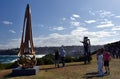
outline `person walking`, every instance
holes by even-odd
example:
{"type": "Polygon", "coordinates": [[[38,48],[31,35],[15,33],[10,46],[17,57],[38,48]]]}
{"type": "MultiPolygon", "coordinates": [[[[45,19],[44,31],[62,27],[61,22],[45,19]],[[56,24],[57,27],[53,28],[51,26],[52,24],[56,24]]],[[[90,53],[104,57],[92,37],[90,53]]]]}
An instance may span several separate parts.
{"type": "Polygon", "coordinates": [[[65,57],[66,53],[62,45],[61,50],[61,54],[62,66],[63,68],[65,65],[65,57]]]}
{"type": "Polygon", "coordinates": [[[98,75],[99,77],[103,77],[104,76],[103,67],[103,50],[101,49],[99,49],[97,53],[97,58],[98,70],[98,75]]]}
{"type": "Polygon", "coordinates": [[[106,74],[110,75],[108,74],[110,74],[109,61],[111,60],[111,56],[109,52],[106,50],[104,50],[104,56],[103,54],[104,61],[105,73],[106,74]]]}
{"type": "Polygon", "coordinates": [[[60,58],[59,54],[59,50],[57,49],[55,52],[55,67],[58,67],[59,69],[59,58],[60,58]]]}

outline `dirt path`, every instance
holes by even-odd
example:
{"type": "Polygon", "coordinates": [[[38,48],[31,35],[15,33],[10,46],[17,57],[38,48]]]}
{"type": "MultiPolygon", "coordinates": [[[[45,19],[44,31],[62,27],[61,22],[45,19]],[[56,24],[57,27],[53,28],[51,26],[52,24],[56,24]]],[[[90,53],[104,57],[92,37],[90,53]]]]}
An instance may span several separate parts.
{"type": "Polygon", "coordinates": [[[11,69],[6,69],[8,70],[0,70],[0,78],[5,76],[11,73],[11,69]]]}

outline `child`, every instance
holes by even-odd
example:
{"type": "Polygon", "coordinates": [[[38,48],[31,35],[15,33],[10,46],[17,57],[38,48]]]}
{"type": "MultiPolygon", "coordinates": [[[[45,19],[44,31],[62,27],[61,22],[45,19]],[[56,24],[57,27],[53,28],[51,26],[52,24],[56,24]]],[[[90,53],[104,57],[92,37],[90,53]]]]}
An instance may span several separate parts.
{"type": "Polygon", "coordinates": [[[105,50],[104,51],[104,56],[103,54],[104,58],[104,63],[105,70],[106,72],[104,73],[109,75],[110,73],[109,62],[111,58],[110,53],[105,50]]]}

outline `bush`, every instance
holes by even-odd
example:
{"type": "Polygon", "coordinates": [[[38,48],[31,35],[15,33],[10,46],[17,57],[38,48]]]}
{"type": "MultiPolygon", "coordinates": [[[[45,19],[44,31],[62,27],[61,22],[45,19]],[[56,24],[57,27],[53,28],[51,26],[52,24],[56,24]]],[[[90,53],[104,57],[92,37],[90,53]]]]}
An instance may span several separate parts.
{"type": "Polygon", "coordinates": [[[44,58],[44,64],[46,65],[50,64],[54,64],[54,60],[50,58],[44,58]]]}
{"type": "Polygon", "coordinates": [[[13,63],[1,64],[0,65],[0,69],[9,69],[18,67],[17,62],[15,62],[13,63]]]}
{"type": "Polygon", "coordinates": [[[45,55],[43,58],[51,58],[53,61],[55,59],[54,55],[50,54],[45,55]]]}
{"type": "Polygon", "coordinates": [[[54,64],[54,55],[50,54],[49,54],[45,55],[45,56],[41,58],[37,58],[37,65],[43,65],[54,64]]]}
{"type": "Polygon", "coordinates": [[[11,63],[5,64],[5,69],[16,68],[18,67],[17,61],[13,62],[15,63],[11,63]]]}
{"type": "Polygon", "coordinates": [[[79,57],[74,57],[73,60],[73,62],[79,62],[79,57]]]}
{"type": "Polygon", "coordinates": [[[0,61],[0,70],[5,68],[3,66],[0,61]]]}
{"type": "MultiPolygon", "coordinates": [[[[82,56],[80,56],[78,60],[80,61],[84,61],[87,60],[86,57],[82,56]]],[[[92,59],[91,55],[88,59],[89,60],[91,61],[92,59]]]]}
{"type": "Polygon", "coordinates": [[[80,56],[78,60],[79,61],[84,61],[85,59],[85,57],[84,56],[80,56]]]}
{"type": "Polygon", "coordinates": [[[73,61],[72,57],[67,55],[65,58],[65,62],[68,62],[66,63],[71,62],[73,61]]]}
{"type": "Polygon", "coordinates": [[[54,64],[54,59],[55,61],[54,55],[50,54],[49,54],[45,56],[44,55],[43,60],[45,65],[52,64],[54,64]]]}
{"type": "Polygon", "coordinates": [[[44,61],[43,58],[37,58],[37,65],[44,65],[44,61]]]}

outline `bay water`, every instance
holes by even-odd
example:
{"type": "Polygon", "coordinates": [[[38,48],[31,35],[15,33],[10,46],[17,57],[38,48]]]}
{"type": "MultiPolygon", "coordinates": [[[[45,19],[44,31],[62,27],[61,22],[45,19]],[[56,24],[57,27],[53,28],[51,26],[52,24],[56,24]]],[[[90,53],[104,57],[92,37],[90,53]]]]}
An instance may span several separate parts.
{"type": "MultiPolygon", "coordinates": [[[[0,63],[10,63],[15,62],[18,58],[18,56],[16,55],[0,55],[0,63]]],[[[39,54],[41,55],[36,55],[36,58],[41,58],[46,55],[42,54],[39,54]]]]}

